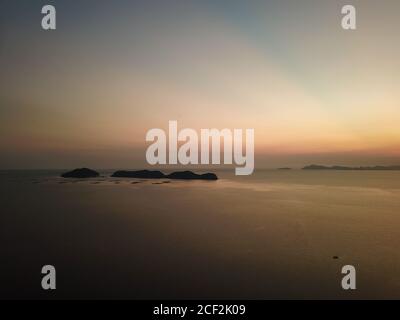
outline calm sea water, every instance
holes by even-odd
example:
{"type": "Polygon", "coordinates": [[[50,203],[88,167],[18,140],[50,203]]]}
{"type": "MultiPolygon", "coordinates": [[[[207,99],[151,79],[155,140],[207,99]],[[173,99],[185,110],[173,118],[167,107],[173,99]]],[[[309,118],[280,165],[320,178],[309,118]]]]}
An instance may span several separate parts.
{"type": "Polygon", "coordinates": [[[219,171],[219,181],[171,181],[165,184],[155,180],[110,178],[110,171],[105,170],[100,178],[71,180],[59,178],[60,171],[0,171],[0,192],[2,199],[0,234],[2,263],[0,267],[0,297],[45,298],[186,298],[234,298],[257,299],[284,298],[400,298],[400,227],[400,171],[286,171],[272,170],[258,171],[250,177],[235,177],[232,171],[219,171]],[[57,272],[57,291],[51,293],[40,290],[41,267],[46,264],[55,265],[57,272]],[[357,272],[357,290],[350,292],[341,289],[341,267],[347,264],[355,265],[357,272]]]}

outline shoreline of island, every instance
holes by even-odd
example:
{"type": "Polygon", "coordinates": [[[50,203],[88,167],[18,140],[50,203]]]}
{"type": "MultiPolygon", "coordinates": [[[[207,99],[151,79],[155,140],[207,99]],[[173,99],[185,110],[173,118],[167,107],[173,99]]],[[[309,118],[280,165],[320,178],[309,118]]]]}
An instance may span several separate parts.
{"type": "Polygon", "coordinates": [[[303,167],[302,170],[326,170],[347,171],[396,171],[400,170],[400,165],[384,166],[364,166],[356,167],[340,166],[334,165],[336,166],[331,166],[317,165],[314,164],[303,167]]]}

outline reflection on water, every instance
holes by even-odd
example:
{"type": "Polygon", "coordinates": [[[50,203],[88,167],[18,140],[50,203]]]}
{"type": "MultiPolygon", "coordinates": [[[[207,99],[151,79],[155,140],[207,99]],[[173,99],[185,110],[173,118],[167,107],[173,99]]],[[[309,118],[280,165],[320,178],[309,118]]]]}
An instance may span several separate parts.
{"type": "Polygon", "coordinates": [[[103,172],[100,177],[88,179],[64,179],[59,177],[60,171],[24,171],[0,172],[0,191],[3,196],[0,237],[2,257],[0,296],[43,297],[43,293],[37,289],[37,272],[43,264],[54,263],[60,275],[58,297],[179,298],[342,298],[354,297],[377,298],[400,298],[400,253],[397,246],[400,241],[400,172],[278,171],[267,170],[257,172],[251,177],[237,177],[226,171],[217,172],[220,179],[216,181],[190,181],[110,178],[110,172],[103,172]],[[350,296],[340,288],[341,268],[345,263],[356,266],[359,289],[350,296]]]}

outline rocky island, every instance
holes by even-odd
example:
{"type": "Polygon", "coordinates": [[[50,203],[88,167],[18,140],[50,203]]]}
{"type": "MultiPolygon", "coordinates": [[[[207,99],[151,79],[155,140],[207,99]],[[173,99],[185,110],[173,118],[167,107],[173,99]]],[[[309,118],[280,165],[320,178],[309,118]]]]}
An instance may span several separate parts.
{"type": "Polygon", "coordinates": [[[122,171],[117,171],[112,174],[111,177],[133,178],[152,179],[158,179],[165,178],[165,176],[162,172],[158,171],[143,170],[135,171],[126,171],[120,170],[122,171]]]}
{"type": "Polygon", "coordinates": [[[191,171],[182,171],[174,172],[170,174],[165,174],[159,171],[143,170],[137,171],[117,171],[112,174],[112,177],[134,178],[155,179],[170,179],[193,180],[216,180],[219,178],[213,173],[197,174],[191,171]]]}
{"type": "Polygon", "coordinates": [[[166,176],[166,178],[170,179],[174,179],[193,180],[216,180],[219,178],[213,173],[197,174],[190,171],[183,171],[179,172],[174,172],[166,176]]]}
{"type": "Polygon", "coordinates": [[[79,168],[65,173],[61,175],[61,177],[66,178],[87,178],[98,177],[99,175],[99,173],[93,170],[86,168],[79,168]]]}

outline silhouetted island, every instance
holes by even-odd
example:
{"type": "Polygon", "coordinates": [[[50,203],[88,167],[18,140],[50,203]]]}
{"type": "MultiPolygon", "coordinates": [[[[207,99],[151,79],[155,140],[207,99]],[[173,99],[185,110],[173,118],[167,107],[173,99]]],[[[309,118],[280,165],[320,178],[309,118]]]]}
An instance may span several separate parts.
{"type": "Polygon", "coordinates": [[[85,178],[98,177],[99,175],[99,173],[93,170],[86,168],[79,168],[65,173],[61,175],[61,177],[66,178],[85,178]]]}
{"type": "Polygon", "coordinates": [[[197,174],[190,171],[183,171],[179,172],[174,172],[166,176],[166,178],[171,179],[175,179],[194,180],[198,179],[201,180],[216,180],[219,178],[213,173],[197,174]]]}
{"type": "Polygon", "coordinates": [[[165,176],[162,172],[158,171],[142,170],[138,170],[140,171],[117,171],[112,174],[111,177],[115,177],[132,178],[139,178],[154,179],[158,179],[165,178],[165,176]]]}
{"type": "Polygon", "coordinates": [[[216,180],[219,178],[213,173],[197,174],[191,171],[186,171],[174,172],[170,174],[165,174],[159,171],[142,170],[138,171],[117,171],[112,174],[112,177],[136,178],[157,179],[170,179],[193,180],[216,180]]]}
{"type": "Polygon", "coordinates": [[[390,166],[379,166],[361,167],[357,167],[337,166],[329,166],[317,165],[313,164],[313,165],[306,166],[302,169],[305,170],[357,170],[361,171],[364,170],[368,171],[377,170],[400,170],[400,165],[390,166]]]}
{"type": "Polygon", "coordinates": [[[280,167],[282,168],[278,168],[278,170],[292,170],[292,168],[288,167],[280,167]]]}

